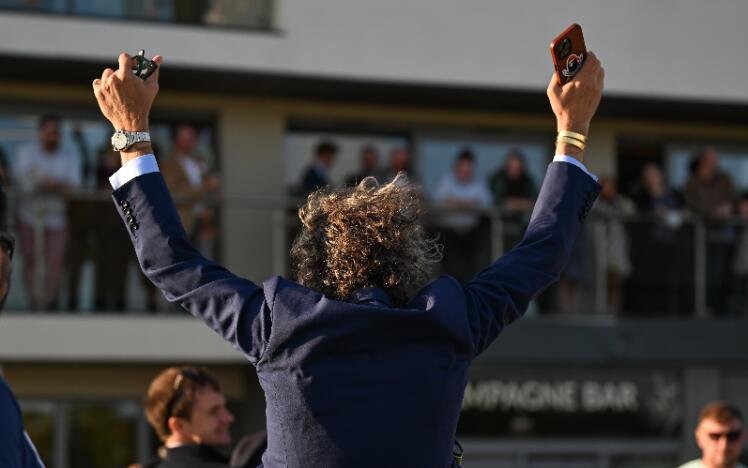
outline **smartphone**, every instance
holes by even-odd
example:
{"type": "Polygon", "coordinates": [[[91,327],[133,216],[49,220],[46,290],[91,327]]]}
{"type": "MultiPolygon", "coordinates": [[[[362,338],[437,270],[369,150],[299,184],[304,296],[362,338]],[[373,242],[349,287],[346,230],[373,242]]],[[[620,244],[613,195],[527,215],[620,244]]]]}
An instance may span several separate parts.
{"type": "Polygon", "coordinates": [[[137,64],[132,68],[132,73],[144,80],[148,78],[157,68],[157,64],[153,61],[145,57],[144,50],[140,50],[133,58],[137,64]]]}
{"type": "Polygon", "coordinates": [[[580,70],[587,55],[587,51],[581,27],[575,22],[555,38],[550,45],[550,51],[560,86],[571,80],[580,70]]]}

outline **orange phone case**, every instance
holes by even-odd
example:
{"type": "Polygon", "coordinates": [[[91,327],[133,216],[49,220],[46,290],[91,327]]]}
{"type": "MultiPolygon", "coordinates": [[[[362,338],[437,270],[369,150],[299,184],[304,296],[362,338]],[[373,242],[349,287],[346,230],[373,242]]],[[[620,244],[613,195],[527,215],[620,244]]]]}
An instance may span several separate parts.
{"type": "Polygon", "coordinates": [[[581,27],[575,22],[555,38],[550,45],[550,50],[559,83],[562,85],[570,81],[573,77],[581,68],[587,54],[584,38],[581,27]]]}

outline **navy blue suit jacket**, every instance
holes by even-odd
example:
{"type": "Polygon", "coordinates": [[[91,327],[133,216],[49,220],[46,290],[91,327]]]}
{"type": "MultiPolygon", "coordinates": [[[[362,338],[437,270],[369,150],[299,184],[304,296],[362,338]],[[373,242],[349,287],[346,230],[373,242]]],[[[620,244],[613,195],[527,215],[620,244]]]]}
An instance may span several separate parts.
{"type": "Polygon", "coordinates": [[[0,377],[0,468],[45,468],[35,448],[28,437],[24,429],[22,415],[18,404],[12,392],[2,377],[0,377]]]}
{"type": "Polygon", "coordinates": [[[348,302],[336,301],[287,279],[275,276],[259,286],[202,257],[189,243],[160,173],[137,176],[112,194],[128,228],[143,271],[171,302],[177,302],[237,348],[255,366],[266,398],[268,447],[263,459],[264,467],[452,467],[451,453],[470,362],[495,339],[502,329],[522,315],[533,297],[558,277],[568,259],[581,223],[599,192],[599,185],[575,165],[559,162],[550,165],[523,242],[464,285],[449,276],[440,277],[421,290],[405,308],[394,308],[382,288],[359,289],[348,302]]]}

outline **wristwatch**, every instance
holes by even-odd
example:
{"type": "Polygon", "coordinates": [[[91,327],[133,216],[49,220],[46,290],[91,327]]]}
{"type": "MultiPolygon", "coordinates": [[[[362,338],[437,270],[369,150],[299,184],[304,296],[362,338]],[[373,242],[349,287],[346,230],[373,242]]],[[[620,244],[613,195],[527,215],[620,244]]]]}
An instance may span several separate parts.
{"type": "Polygon", "coordinates": [[[141,142],[151,142],[150,135],[148,132],[142,132],[138,131],[134,132],[122,130],[116,130],[111,139],[112,148],[116,151],[123,151],[135,144],[141,142]]]}

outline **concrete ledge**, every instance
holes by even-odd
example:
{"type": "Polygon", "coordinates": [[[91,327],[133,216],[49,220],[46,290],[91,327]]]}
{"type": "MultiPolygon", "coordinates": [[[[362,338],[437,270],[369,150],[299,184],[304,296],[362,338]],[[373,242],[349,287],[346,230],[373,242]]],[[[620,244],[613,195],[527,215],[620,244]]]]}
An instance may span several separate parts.
{"type": "Polygon", "coordinates": [[[68,361],[83,362],[122,362],[135,363],[140,362],[189,361],[223,363],[238,363],[245,362],[243,355],[234,349],[211,330],[194,318],[187,316],[164,317],[138,316],[46,315],[20,315],[6,314],[0,318],[0,362],[25,361],[64,362],[68,361]]]}

